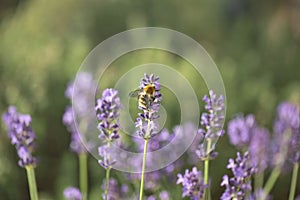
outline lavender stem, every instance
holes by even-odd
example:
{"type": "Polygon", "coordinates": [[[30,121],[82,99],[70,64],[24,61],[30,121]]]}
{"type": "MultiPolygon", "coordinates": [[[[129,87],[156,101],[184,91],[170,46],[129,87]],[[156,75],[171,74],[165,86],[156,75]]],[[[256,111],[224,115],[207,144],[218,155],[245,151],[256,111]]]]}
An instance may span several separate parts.
{"type": "Polygon", "coordinates": [[[79,154],[79,163],[80,183],[80,188],[83,198],[83,200],[86,200],[87,198],[88,183],[87,182],[87,154],[84,152],[79,154]]]}
{"type": "MultiPolygon", "coordinates": [[[[206,152],[207,157],[204,162],[204,184],[207,185],[208,185],[209,175],[209,163],[210,157],[209,159],[211,144],[211,139],[208,139],[207,147],[206,152]]],[[[206,200],[209,200],[210,199],[210,195],[209,188],[208,186],[205,190],[204,196],[206,200]]]]}
{"type": "MultiPolygon", "coordinates": [[[[267,196],[270,192],[274,185],[277,180],[278,176],[279,177],[281,169],[281,165],[279,166],[277,165],[273,170],[264,188],[264,192],[265,196],[267,196]]],[[[262,199],[266,198],[265,197],[263,198],[262,199]]]]}
{"type": "Polygon", "coordinates": [[[27,176],[29,187],[30,194],[31,200],[38,200],[37,188],[36,183],[34,168],[30,165],[26,165],[28,166],[25,166],[27,172],[27,176]]]}
{"type": "Polygon", "coordinates": [[[254,185],[255,183],[254,188],[257,189],[262,188],[264,180],[264,172],[259,172],[255,173],[255,178],[254,178],[255,180],[254,185]]]}
{"type": "Polygon", "coordinates": [[[295,195],[296,186],[297,182],[297,178],[299,167],[299,163],[295,163],[293,169],[291,184],[289,196],[289,200],[293,200],[295,195]]]}
{"type": "MultiPolygon", "coordinates": [[[[108,167],[106,171],[106,183],[105,196],[105,200],[108,200],[109,183],[110,175],[110,171],[111,167],[108,167]]],[[[110,140],[108,140],[107,143],[108,148],[110,148],[110,140]]],[[[110,163],[110,155],[108,155],[108,158],[107,158],[110,163]]]]}
{"type": "MultiPolygon", "coordinates": [[[[146,165],[146,159],[148,144],[148,139],[145,139],[144,142],[144,152],[143,157],[142,172],[141,182],[140,189],[140,195],[139,200],[142,200],[143,199],[143,195],[144,181],[144,176],[146,165]]],[[[149,131],[149,128],[148,129],[149,131]]]]}

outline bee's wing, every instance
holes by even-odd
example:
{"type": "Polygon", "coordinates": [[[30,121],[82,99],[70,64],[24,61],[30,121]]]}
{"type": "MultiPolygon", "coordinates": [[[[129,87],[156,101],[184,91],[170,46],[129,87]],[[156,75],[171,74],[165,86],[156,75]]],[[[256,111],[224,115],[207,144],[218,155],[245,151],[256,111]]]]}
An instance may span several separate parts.
{"type": "Polygon", "coordinates": [[[133,91],[132,90],[129,94],[129,97],[137,97],[139,93],[139,91],[141,90],[137,89],[133,91]]]}

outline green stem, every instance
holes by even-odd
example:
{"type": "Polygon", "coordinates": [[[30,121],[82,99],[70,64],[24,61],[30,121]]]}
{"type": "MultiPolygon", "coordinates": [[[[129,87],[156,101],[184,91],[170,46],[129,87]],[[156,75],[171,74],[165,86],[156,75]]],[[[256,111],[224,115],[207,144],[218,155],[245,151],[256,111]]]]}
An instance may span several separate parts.
{"type": "Polygon", "coordinates": [[[140,195],[139,200],[142,200],[143,199],[143,195],[144,181],[144,176],[146,165],[146,159],[148,144],[148,139],[145,139],[144,146],[143,162],[142,167],[142,174],[140,188],[140,195]]]}
{"type": "Polygon", "coordinates": [[[281,165],[279,166],[277,165],[273,170],[264,188],[265,196],[267,196],[269,194],[278,178],[280,174],[281,169],[281,165]]]}
{"type": "Polygon", "coordinates": [[[85,153],[80,153],[79,156],[79,165],[80,181],[80,188],[83,198],[83,200],[86,200],[87,198],[88,183],[87,178],[87,154],[85,153]]]}
{"type": "Polygon", "coordinates": [[[264,180],[264,172],[259,172],[255,174],[255,180],[254,184],[255,184],[254,188],[257,189],[262,188],[264,180]]]}
{"type": "MultiPolygon", "coordinates": [[[[211,146],[211,141],[209,138],[207,142],[206,157],[206,158],[204,162],[204,184],[208,185],[209,179],[209,162],[210,158],[209,157],[211,146]]],[[[210,196],[210,191],[208,186],[205,190],[204,196],[206,200],[211,199],[210,196]]]]}
{"type": "Polygon", "coordinates": [[[289,200],[293,200],[295,195],[296,186],[297,182],[297,179],[299,167],[299,163],[295,163],[297,164],[294,164],[292,176],[290,191],[289,196],[289,200]]]}
{"type": "MultiPolygon", "coordinates": [[[[109,200],[108,199],[109,183],[110,173],[111,168],[109,166],[108,169],[106,171],[106,183],[105,196],[105,200],[109,200]]],[[[107,144],[108,146],[109,149],[110,147],[110,139],[107,144]]],[[[110,161],[110,155],[108,155],[108,161],[110,161]]]]}
{"type": "Polygon", "coordinates": [[[38,196],[36,182],[35,176],[34,167],[30,165],[26,166],[25,166],[27,173],[27,177],[29,186],[30,196],[31,200],[38,200],[38,196]]]}
{"type": "Polygon", "coordinates": [[[105,199],[108,200],[108,194],[109,184],[110,170],[112,168],[109,167],[106,171],[106,184],[105,195],[105,199]]]}

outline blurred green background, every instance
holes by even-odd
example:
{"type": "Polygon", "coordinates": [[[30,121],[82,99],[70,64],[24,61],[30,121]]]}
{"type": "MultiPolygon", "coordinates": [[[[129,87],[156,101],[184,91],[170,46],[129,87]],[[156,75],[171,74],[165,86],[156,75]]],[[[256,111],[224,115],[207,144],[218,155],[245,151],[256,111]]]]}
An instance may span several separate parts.
{"type": "MultiPolygon", "coordinates": [[[[285,99],[300,105],[300,2],[296,0],[285,1],[281,0],[254,1],[246,0],[211,1],[151,0],[122,0],[66,0],[62,1],[30,0],[25,1],[9,0],[1,0],[0,8],[0,113],[6,111],[8,105],[17,105],[19,112],[31,114],[33,119],[32,125],[37,135],[38,149],[36,153],[40,160],[36,172],[39,191],[41,199],[62,199],[62,190],[69,185],[77,185],[77,158],[69,149],[70,134],[66,130],[61,121],[65,106],[69,104],[64,94],[67,83],[73,78],[82,62],[89,52],[102,41],[113,35],[131,28],[150,26],[170,28],[188,35],[200,43],[208,52],[219,68],[224,80],[227,96],[227,121],[238,113],[254,113],[260,124],[272,128],[276,105],[285,99]]],[[[0,132],[0,199],[28,199],[26,173],[17,164],[18,159],[15,150],[6,136],[6,130],[2,122],[0,132]]],[[[235,149],[229,145],[227,135],[218,142],[217,149],[221,154],[212,164],[211,170],[213,181],[213,199],[217,199],[223,190],[219,185],[223,174],[228,172],[225,167],[228,158],[234,155],[235,149]]],[[[102,183],[103,171],[98,165],[96,160],[92,158],[89,160],[91,200],[98,195],[99,183],[102,183]]],[[[285,199],[288,193],[290,173],[282,175],[273,192],[275,199],[285,199]]],[[[139,63],[159,61],[160,57],[154,51],[137,56],[135,63],[130,59],[124,59],[121,63],[130,66],[139,63]]],[[[186,76],[190,77],[196,83],[198,79],[189,71],[185,71],[185,63],[172,56],[166,56],[170,63],[175,63],[186,76]]],[[[198,90],[200,98],[206,91],[204,87],[198,90]]],[[[174,193],[180,192],[180,186],[174,186],[174,193]]],[[[113,68],[106,73],[114,73],[113,68]]],[[[108,79],[107,85],[113,84],[108,79]]],[[[178,119],[173,119],[177,123],[178,119]]]]}

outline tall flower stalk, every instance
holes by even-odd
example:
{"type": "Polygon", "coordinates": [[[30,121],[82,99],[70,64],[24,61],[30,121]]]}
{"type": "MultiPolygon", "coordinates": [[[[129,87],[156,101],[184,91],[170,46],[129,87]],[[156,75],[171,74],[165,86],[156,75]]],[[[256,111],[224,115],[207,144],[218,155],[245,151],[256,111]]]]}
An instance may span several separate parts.
{"type": "Polygon", "coordinates": [[[225,186],[226,188],[224,192],[221,197],[221,200],[233,200],[246,199],[247,195],[251,193],[252,188],[251,187],[251,177],[255,172],[256,170],[257,169],[250,164],[250,160],[249,153],[247,152],[243,155],[241,155],[238,151],[237,156],[235,160],[230,158],[228,163],[227,168],[232,170],[233,176],[234,177],[229,178],[227,174],[223,176],[223,182],[222,180],[221,186],[225,186]]]}
{"type": "Polygon", "coordinates": [[[111,154],[112,154],[111,149],[111,144],[120,137],[119,132],[120,123],[119,122],[119,115],[120,115],[119,111],[122,106],[120,102],[120,98],[118,96],[118,91],[111,89],[105,89],[102,94],[102,98],[99,98],[96,103],[95,109],[97,114],[97,117],[99,121],[98,128],[100,132],[99,137],[102,140],[103,144],[98,148],[98,152],[100,157],[99,163],[106,171],[106,186],[104,194],[102,199],[109,200],[109,193],[108,195],[109,189],[110,173],[112,166],[116,161],[111,154]]]}
{"type": "Polygon", "coordinates": [[[147,155],[148,143],[150,139],[158,133],[158,129],[157,120],[160,117],[157,113],[159,109],[161,100],[162,100],[162,96],[160,92],[160,88],[159,77],[155,77],[153,74],[149,75],[145,74],[141,80],[139,88],[140,90],[138,96],[139,105],[138,108],[142,111],[137,119],[136,124],[137,129],[138,127],[137,133],[140,137],[144,138],[144,142],[143,159],[141,179],[140,188],[140,192],[139,199],[142,200],[143,198],[144,182],[146,165],[147,155]]]}
{"type": "Polygon", "coordinates": [[[7,127],[8,135],[11,139],[11,143],[15,146],[20,160],[18,161],[19,166],[26,169],[29,188],[31,200],[37,200],[38,196],[34,169],[36,166],[37,160],[32,154],[34,151],[36,146],[35,141],[35,135],[34,131],[30,128],[31,119],[30,115],[21,114],[17,112],[16,107],[10,106],[7,112],[3,114],[3,120],[7,127]]]}
{"type": "MultiPolygon", "coordinates": [[[[219,137],[224,134],[223,125],[225,117],[224,111],[225,109],[224,102],[224,98],[221,94],[219,97],[212,91],[209,91],[209,95],[205,95],[203,99],[205,103],[205,108],[206,112],[202,113],[201,118],[201,124],[202,128],[198,131],[201,135],[203,139],[198,148],[196,152],[199,158],[204,161],[204,184],[209,186],[209,161],[217,156],[217,153],[213,151],[215,149],[215,145],[219,137]]],[[[210,194],[209,187],[207,187],[204,194],[205,199],[210,199],[210,194]]]]}
{"type": "Polygon", "coordinates": [[[294,182],[294,176],[297,175],[297,162],[299,165],[300,159],[300,120],[299,109],[295,106],[287,102],[283,102],[278,106],[277,111],[277,118],[274,125],[273,151],[273,162],[274,168],[271,173],[270,177],[268,179],[264,188],[264,191],[267,196],[270,193],[278,178],[281,172],[282,168],[287,162],[287,161],[291,161],[294,165],[293,175],[292,180],[290,194],[290,199],[293,199],[294,194],[296,186],[294,182]]]}
{"type": "MultiPolygon", "coordinates": [[[[86,72],[82,72],[77,75],[77,84],[75,85],[74,81],[70,82],[65,92],[65,96],[71,101],[72,99],[72,106],[67,106],[65,112],[63,116],[63,122],[66,127],[71,134],[71,138],[70,149],[78,155],[79,173],[79,183],[81,192],[84,200],[88,199],[87,198],[88,188],[88,183],[87,176],[88,178],[87,165],[87,151],[81,140],[79,131],[76,126],[74,117],[74,113],[78,114],[81,118],[85,118],[82,116],[87,116],[87,112],[89,111],[89,96],[92,96],[94,91],[93,89],[96,88],[96,84],[93,79],[92,75],[86,72]],[[75,91],[75,86],[77,87],[75,91]]],[[[79,121],[77,126],[82,126],[88,124],[84,121],[79,121]]]]}

